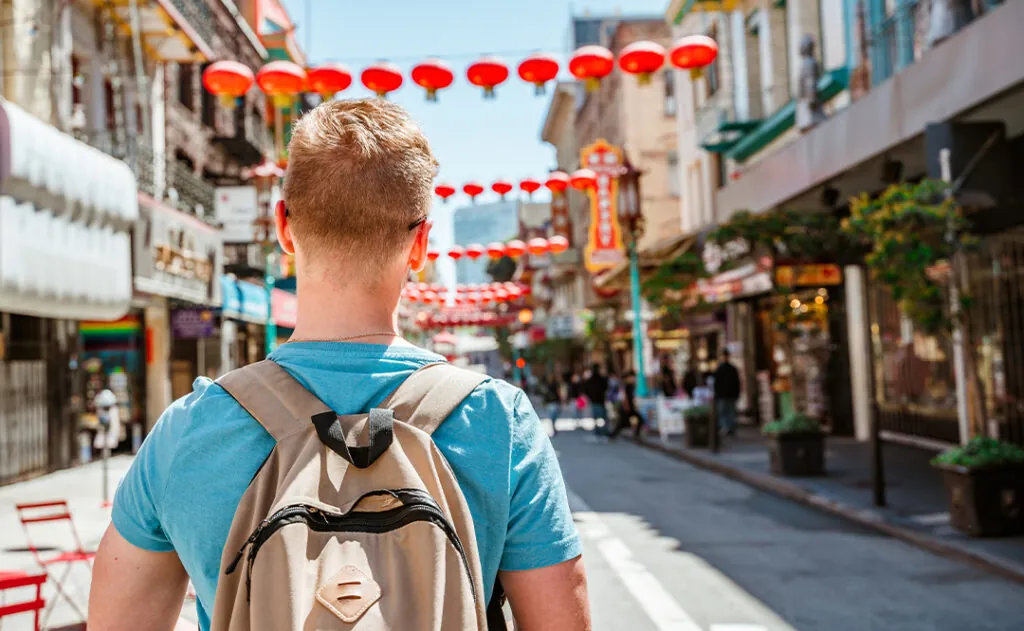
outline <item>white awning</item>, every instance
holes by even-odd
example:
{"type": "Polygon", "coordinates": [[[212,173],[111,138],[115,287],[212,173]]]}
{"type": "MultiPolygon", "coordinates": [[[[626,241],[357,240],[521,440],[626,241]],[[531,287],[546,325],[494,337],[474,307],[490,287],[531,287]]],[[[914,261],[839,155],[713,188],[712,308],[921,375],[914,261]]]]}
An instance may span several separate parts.
{"type": "Polygon", "coordinates": [[[138,217],[137,185],[129,166],[63,133],[5,101],[0,101],[0,310],[36,316],[73,319],[117,319],[128,311],[132,295],[130,229],[138,217]]]}

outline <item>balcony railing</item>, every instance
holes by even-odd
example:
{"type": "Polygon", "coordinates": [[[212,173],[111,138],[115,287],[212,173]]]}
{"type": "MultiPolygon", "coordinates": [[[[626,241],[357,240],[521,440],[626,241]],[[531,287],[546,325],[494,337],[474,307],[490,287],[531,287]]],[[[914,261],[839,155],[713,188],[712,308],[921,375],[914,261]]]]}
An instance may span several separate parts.
{"type": "Polygon", "coordinates": [[[719,91],[707,99],[701,107],[695,112],[695,124],[698,141],[705,150],[713,152],[722,152],[728,149],[740,139],[744,133],[757,126],[761,122],[757,120],[739,120],[733,103],[726,93],[719,91]]]}
{"type": "Polygon", "coordinates": [[[215,188],[194,173],[191,167],[175,159],[168,159],[165,155],[154,153],[151,147],[134,137],[121,139],[108,131],[97,131],[82,135],[82,139],[102,151],[125,162],[132,170],[136,177],[139,190],[158,200],[164,201],[181,211],[207,221],[212,220],[214,211],[215,188]]]}
{"type": "MultiPolygon", "coordinates": [[[[945,0],[897,0],[894,10],[869,30],[869,46],[873,86],[883,82],[907,66],[917,61],[931,47],[960,30],[981,15],[975,13],[970,2],[949,2],[945,0]],[[957,8],[945,8],[954,4],[957,8]]],[[[1004,0],[981,0],[982,15],[1002,4],[1004,0]]]]}

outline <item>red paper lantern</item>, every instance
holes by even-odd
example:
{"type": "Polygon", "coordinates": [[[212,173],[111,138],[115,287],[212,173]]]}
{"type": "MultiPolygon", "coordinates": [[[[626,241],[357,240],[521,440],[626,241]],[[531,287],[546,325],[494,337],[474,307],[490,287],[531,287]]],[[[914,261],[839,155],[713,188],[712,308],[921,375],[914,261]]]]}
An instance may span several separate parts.
{"type": "Polygon", "coordinates": [[[548,241],[550,251],[554,254],[560,254],[564,252],[568,249],[570,244],[567,238],[561,235],[556,235],[549,238],[548,241]]]}
{"type": "Polygon", "coordinates": [[[465,250],[460,246],[456,245],[451,248],[448,252],[448,256],[452,259],[457,261],[462,258],[465,254],[465,250]]]}
{"type": "Polygon", "coordinates": [[[483,256],[485,252],[484,246],[480,244],[471,244],[466,246],[465,251],[465,255],[472,260],[476,260],[483,256]]]}
{"type": "Polygon", "coordinates": [[[518,67],[518,73],[521,79],[533,84],[537,95],[544,94],[546,82],[556,79],[559,71],[559,63],[554,56],[544,53],[534,53],[521,62],[518,67]]]}
{"type": "Polygon", "coordinates": [[[429,59],[413,67],[411,77],[414,83],[426,89],[426,101],[437,102],[437,91],[451,86],[454,80],[454,73],[445,63],[438,59],[429,59]]]}
{"type": "Polygon", "coordinates": [[[447,203],[449,197],[455,194],[456,190],[452,185],[441,183],[436,185],[434,190],[435,194],[442,198],[445,203],[447,203]]]}
{"type": "Polygon", "coordinates": [[[497,301],[502,302],[506,302],[509,298],[509,294],[504,288],[500,288],[493,291],[494,294],[497,301]]]}
{"type": "Polygon", "coordinates": [[[436,292],[428,290],[423,292],[421,296],[422,302],[426,304],[437,302],[438,296],[436,292]]]}
{"type": "Polygon", "coordinates": [[[463,186],[463,192],[471,198],[475,202],[476,197],[484,192],[484,187],[474,182],[469,182],[463,186]]]}
{"type": "Polygon", "coordinates": [[[480,293],[482,303],[489,303],[495,301],[495,293],[489,290],[485,290],[480,293]]]}
{"type": "Polygon", "coordinates": [[[304,70],[298,65],[288,61],[273,61],[263,66],[257,73],[255,79],[257,84],[264,93],[271,97],[275,107],[280,108],[288,107],[297,95],[304,90],[307,78],[304,70]]]}
{"type": "Polygon", "coordinates": [[[614,57],[609,49],[596,45],[588,45],[579,48],[573,54],[569,63],[569,70],[577,79],[585,81],[587,92],[593,92],[599,87],[601,79],[609,75],[614,67],[614,57]]]}
{"type": "Polygon", "coordinates": [[[237,99],[245,95],[254,82],[255,78],[251,70],[239,61],[224,60],[211,63],[203,73],[203,84],[207,91],[219,98],[221,105],[227,108],[234,108],[237,99]]]}
{"type": "Polygon", "coordinates": [[[506,243],[506,254],[513,258],[521,257],[526,251],[526,245],[523,241],[516,239],[517,240],[512,240],[506,243]]]}
{"type": "Polygon", "coordinates": [[[419,291],[415,289],[409,289],[407,292],[407,296],[408,300],[415,302],[421,300],[421,295],[419,291]]]}
{"type": "Polygon", "coordinates": [[[506,290],[508,294],[511,301],[517,300],[523,296],[523,291],[519,286],[513,285],[512,287],[508,287],[506,290]]]}
{"type": "Polygon", "coordinates": [[[475,293],[470,293],[463,297],[466,304],[473,305],[479,303],[480,299],[479,294],[475,293]]]}
{"type": "Polygon", "coordinates": [[[520,181],[519,186],[521,190],[525,192],[532,197],[532,194],[541,188],[541,183],[535,179],[529,178],[525,178],[520,181]]]}
{"type": "Polygon", "coordinates": [[[467,71],[467,77],[470,83],[484,89],[484,98],[494,98],[495,92],[495,87],[506,81],[509,76],[509,68],[503,61],[496,57],[488,56],[482,58],[470,65],[467,71]]]}
{"type": "Polygon", "coordinates": [[[428,250],[427,257],[429,261],[436,261],[440,256],[440,252],[436,250],[428,250]]]}
{"type": "Polygon", "coordinates": [[[489,258],[496,260],[502,258],[506,253],[506,249],[505,245],[499,242],[492,242],[487,245],[486,252],[489,258]]]}
{"type": "Polygon", "coordinates": [[[570,178],[565,172],[558,170],[550,173],[544,185],[553,193],[561,193],[566,190],[570,183],[570,178]]]}
{"type": "Polygon", "coordinates": [[[361,81],[365,87],[371,90],[379,97],[386,98],[389,93],[394,91],[401,87],[403,80],[401,72],[395,65],[385,62],[380,62],[365,68],[361,74],[361,81]]]}
{"type": "Polygon", "coordinates": [[[671,49],[669,56],[671,63],[677,68],[690,71],[691,78],[699,78],[703,73],[703,68],[714,62],[718,53],[718,46],[715,40],[705,35],[689,35],[678,40],[671,49]]]}
{"type": "Polygon", "coordinates": [[[333,95],[346,89],[352,84],[353,77],[347,67],[339,63],[330,62],[317,67],[307,70],[307,85],[311,90],[320,94],[324,101],[329,100],[333,95]]]}
{"type": "Polygon", "coordinates": [[[547,253],[549,249],[549,245],[547,239],[541,238],[535,238],[528,241],[527,248],[529,253],[534,256],[539,256],[547,253]]]}
{"type": "Polygon", "coordinates": [[[596,187],[597,177],[595,172],[587,168],[576,170],[570,177],[570,183],[572,187],[578,190],[584,191],[596,187]]]}
{"type": "Polygon", "coordinates": [[[665,62],[666,53],[664,47],[654,42],[648,41],[640,41],[630,44],[621,50],[619,57],[619,66],[624,72],[638,76],[638,84],[643,85],[649,84],[653,74],[662,68],[665,62]]]}
{"type": "Polygon", "coordinates": [[[497,193],[504,199],[505,195],[510,192],[513,188],[512,184],[506,181],[502,180],[498,180],[493,183],[491,187],[494,192],[497,193]]]}

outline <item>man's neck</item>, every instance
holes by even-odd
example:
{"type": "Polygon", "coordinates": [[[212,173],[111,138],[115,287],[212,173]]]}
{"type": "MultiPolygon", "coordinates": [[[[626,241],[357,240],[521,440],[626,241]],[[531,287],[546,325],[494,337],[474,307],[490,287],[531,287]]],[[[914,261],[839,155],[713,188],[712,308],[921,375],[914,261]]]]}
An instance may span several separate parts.
{"type": "Polygon", "coordinates": [[[357,285],[336,286],[325,280],[302,278],[298,284],[297,299],[297,323],[291,339],[295,341],[350,341],[389,345],[401,340],[397,334],[396,317],[398,294],[383,287],[370,289],[357,285]]]}

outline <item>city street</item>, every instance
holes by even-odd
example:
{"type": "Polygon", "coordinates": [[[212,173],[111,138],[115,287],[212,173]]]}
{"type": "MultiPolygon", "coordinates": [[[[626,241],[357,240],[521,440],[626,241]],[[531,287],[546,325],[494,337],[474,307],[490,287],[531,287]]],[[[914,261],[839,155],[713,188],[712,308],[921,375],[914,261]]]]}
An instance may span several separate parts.
{"type": "MultiPolygon", "coordinates": [[[[752,489],[639,446],[627,439],[599,445],[584,428],[571,431],[576,422],[564,418],[553,442],[562,465],[576,522],[583,538],[595,631],[788,631],[1009,630],[1024,625],[1024,587],[874,533],[806,507],[752,489]]],[[[14,514],[15,502],[67,497],[87,549],[96,546],[109,517],[100,504],[100,467],[94,463],[0,489],[0,566],[9,569],[33,568],[14,514]]],[[[51,628],[66,628],[77,620],[74,612],[62,601],[51,618],[51,628]]],[[[84,604],[89,575],[80,567],[73,572],[71,593],[84,604]]],[[[43,541],[56,547],[72,545],[66,531],[56,527],[45,533],[43,541]]],[[[4,631],[32,629],[30,616],[5,619],[4,631]]],[[[186,601],[178,628],[194,628],[194,603],[186,601]]],[[[112,480],[118,480],[131,461],[126,456],[111,461],[112,480]]]]}

